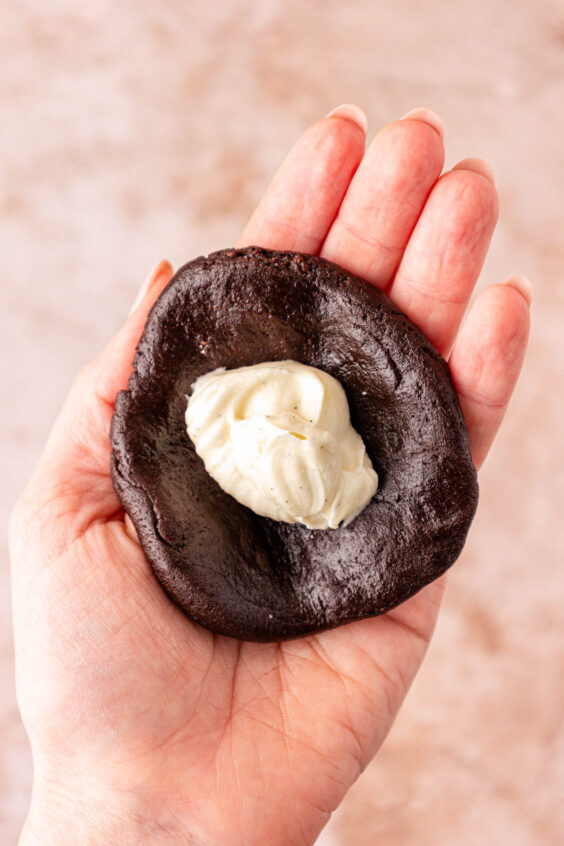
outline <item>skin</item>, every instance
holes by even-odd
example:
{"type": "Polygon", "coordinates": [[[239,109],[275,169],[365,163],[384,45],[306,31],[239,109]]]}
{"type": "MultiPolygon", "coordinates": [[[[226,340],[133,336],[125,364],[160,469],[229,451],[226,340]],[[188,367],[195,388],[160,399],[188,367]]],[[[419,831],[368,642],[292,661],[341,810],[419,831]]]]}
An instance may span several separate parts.
{"type": "MultiPolygon", "coordinates": [[[[150,276],[131,315],[117,336],[76,378],[34,474],[16,506],[10,526],[18,702],[34,755],[34,784],[31,806],[20,844],[174,844],[302,846],[313,843],[341,799],[381,745],[424,656],[435,624],[445,582],[440,579],[388,614],[290,642],[272,645],[241,642],[208,632],[185,617],[160,589],[115,495],[109,476],[109,428],[116,391],[126,386],[134,351],[149,309],[173,273],[163,261],[150,276]]],[[[384,127],[365,150],[365,118],[358,108],[346,105],[310,127],[298,141],[274,177],[237,244],[306,251],[331,259],[383,288],[448,358],[465,417],[475,464],[481,466],[498,429],[520,369],[528,337],[530,290],[521,276],[483,289],[459,328],[488,248],[498,215],[497,195],[488,165],[469,158],[441,176],[444,159],[443,130],[439,116],[424,108],[384,127]]]]}

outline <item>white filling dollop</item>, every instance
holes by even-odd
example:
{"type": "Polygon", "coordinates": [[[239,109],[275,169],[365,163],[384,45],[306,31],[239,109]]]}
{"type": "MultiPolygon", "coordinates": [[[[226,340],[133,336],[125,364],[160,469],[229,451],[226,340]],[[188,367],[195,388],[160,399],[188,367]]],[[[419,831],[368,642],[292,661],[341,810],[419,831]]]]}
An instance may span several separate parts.
{"type": "Polygon", "coordinates": [[[263,363],[231,370],[220,368],[202,376],[193,384],[186,413],[187,431],[208,472],[226,492],[258,514],[280,521],[303,524],[312,529],[334,528],[350,523],[367,504],[377,489],[378,479],[360,436],[352,427],[346,395],[340,383],[325,371],[293,361],[263,363]]]}

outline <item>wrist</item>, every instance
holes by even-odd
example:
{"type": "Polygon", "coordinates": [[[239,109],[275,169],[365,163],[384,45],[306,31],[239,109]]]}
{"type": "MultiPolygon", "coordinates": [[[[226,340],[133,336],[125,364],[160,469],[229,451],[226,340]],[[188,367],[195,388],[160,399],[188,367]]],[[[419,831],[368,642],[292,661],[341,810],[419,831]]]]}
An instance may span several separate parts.
{"type": "Polygon", "coordinates": [[[180,816],[170,809],[165,802],[156,802],[138,792],[124,791],[106,792],[98,786],[81,783],[69,788],[48,782],[34,783],[30,810],[20,837],[19,846],[105,846],[109,843],[118,843],[122,846],[201,846],[201,841],[191,835],[180,816]]]}

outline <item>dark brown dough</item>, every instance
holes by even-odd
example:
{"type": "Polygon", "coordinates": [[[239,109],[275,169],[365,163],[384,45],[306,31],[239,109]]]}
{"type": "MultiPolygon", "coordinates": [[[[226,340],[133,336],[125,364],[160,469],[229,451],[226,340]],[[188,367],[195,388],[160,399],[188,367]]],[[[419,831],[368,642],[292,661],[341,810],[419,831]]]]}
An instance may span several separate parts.
{"type": "Polygon", "coordinates": [[[152,309],[139,344],[128,389],[118,393],[112,425],[112,477],[118,496],[132,519],[149,562],[167,592],[189,616],[211,630],[244,639],[266,641],[288,639],[387,611],[410,597],[452,565],[462,549],[477,504],[478,490],[466,430],[447,364],[423,334],[378,289],[332,263],[311,255],[254,248],[225,250],[191,261],[178,271],[152,309]],[[208,475],[187,434],[184,419],[188,395],[196,378],[218,367],[233,368],[287,358],[326,370],[342,383],[349,401],[352,423],[362,437],[379,478],[379,489],[364,511],[347,528],[313,530],[260,517],[233,499],[208,475]]]}

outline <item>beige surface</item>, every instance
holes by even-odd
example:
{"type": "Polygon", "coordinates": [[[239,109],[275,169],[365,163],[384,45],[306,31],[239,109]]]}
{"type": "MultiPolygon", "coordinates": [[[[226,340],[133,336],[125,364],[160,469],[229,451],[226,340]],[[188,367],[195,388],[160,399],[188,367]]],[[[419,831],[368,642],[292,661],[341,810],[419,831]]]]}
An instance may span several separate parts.
{"type": "MultiPolygon", "coordinates": [[[[356,101],[367,109],[371,132],[417,105],[430,105],[445,117],[448,167],[467,155],[485,156],[496,169],[502,217],[479,285],[524,271],[536,285],[532,343],[525,370],[495,451],[481,475],[481,507],[463,557],[452,573],[442,616],[428,659],[382,752],[351,791],[319,843],[341,846],[509,843],[524,846],[564,843],[564,653],[563,446],[563,263],[564,9],[555,2],[404,0],[396,3],[323,0],[224,0],[217,4],[132,2],[5,2],[2,9],[0,94],[2,98],[0,228],[2,375],[2,517],[32,468],[72,374],[119,326],[146,271],[162,256],[177,264],[202,252],[232,244],[270,174],[298,133],[340,101],[356,101]]],[[[2,552],[0,598],[0,843],[14,845],[26,808],[30,782],[29,753],[14,701],[6,555],[2,552]]]]}

